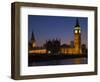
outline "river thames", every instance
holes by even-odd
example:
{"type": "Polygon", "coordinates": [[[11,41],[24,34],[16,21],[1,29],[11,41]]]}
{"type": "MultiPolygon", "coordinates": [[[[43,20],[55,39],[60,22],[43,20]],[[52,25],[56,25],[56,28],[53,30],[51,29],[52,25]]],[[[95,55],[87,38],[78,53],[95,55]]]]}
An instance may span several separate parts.
{"type": "Polygon", "coordinates": [[[62,59],[48,60],[40,60],[34,61],[34,60],[28,63],[28,66],[43,66],[56,65],[68,65],[81,64],[87,64],[88,62],[87,63],[87,58],[86,57],[83,57],[79,58],[72,58],[62,59]]]}

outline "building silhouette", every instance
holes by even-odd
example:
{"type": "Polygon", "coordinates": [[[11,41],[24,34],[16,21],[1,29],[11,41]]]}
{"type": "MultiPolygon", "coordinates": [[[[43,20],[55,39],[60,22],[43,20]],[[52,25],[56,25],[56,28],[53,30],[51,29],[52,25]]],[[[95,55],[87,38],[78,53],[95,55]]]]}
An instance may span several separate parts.
{"type": "Polygon", "coordinates": [[[76,19],[76,23],[73,30],[74,38],[74,40],[70,42],[70,45],[65,44],[61,45],[60,46],[60,42],[57,40],[50,41],[50,40],[45,43],[50,47],[45,47],[39,48],[41,47],[36,48],[36,41],[34,35],[34,34],[32,31],[31,39],[29,43],[30,44],[31,44],[32,49],[29,49],[29,53],[42,54],[53,54],[57,53],[57,55],[59,51],[60,54],[82,54],[81,41],[81,29],[78,18],[76,19]]]}

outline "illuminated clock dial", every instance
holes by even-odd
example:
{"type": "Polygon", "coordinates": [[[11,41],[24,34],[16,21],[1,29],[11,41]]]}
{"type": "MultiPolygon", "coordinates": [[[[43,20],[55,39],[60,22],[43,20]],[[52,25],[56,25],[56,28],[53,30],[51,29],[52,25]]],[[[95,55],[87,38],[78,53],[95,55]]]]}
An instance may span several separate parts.
{"type": "Polygon", "coordinates": [[[77,29],[76,31],[75,29],[75,33],[78,33],[77,29]]]}
{"type": "Polygon", "coordinates": [[[79,32],[80,33],[81,33],[80,29],[79,32]]]}

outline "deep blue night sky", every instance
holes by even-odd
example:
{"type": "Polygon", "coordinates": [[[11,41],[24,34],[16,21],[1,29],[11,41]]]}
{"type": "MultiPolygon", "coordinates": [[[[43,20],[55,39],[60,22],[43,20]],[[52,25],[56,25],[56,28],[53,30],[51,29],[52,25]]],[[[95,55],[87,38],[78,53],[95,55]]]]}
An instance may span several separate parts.
{"type": "MultiPolygon", "coordinates": [[[[69,42],[74,40],[74,37],[73,30],[76,23],[76,19],[77,17],[72,17],[56,16],[42,16],[32,15],[28,15],[28,40],[30,40],[31,34],[33,30],[36,42],[37,47],[38,46],[42,46],[46,41],[47,40],[49,40],[56,39],[56,38],[61,40],[61,44],[69,44],[71,43],[69,42]]],[[[81,39],[82,45],[83,43],[87,45],[87,30],[88,18],[84,17],[78,17],[79,22],[79,23],[81,27],[81,39]]]]}

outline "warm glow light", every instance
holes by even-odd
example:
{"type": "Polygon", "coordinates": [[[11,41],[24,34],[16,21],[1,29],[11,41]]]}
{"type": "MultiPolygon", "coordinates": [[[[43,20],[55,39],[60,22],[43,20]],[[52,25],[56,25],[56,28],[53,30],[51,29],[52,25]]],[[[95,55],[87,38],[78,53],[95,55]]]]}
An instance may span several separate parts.
{"type": "Polygon", "coordinates": [[[34,42],[32,46],[34,48],[36,46],[34,42]]]}
{"type": "Polygon", "coordinates": [[[28,52],[30,53],[41,54],[45,54],[46,53],[46,49],[38,49],[36,50],[32,50],[28,52]]]}
{"type": "Polygon", "coordinates": [[[81,33],[80,29],[79,32],[80,33],[81,33]]]}
{"type": "Polygon", "coordinates": [[[48,51],[49,55],[51,52],[52,51],[48,51]]]}
{"type": "Polygon", "coordinates": [[[76,31],[75,29],[75,33],[78,33],[77,29],[76,31]]]}

